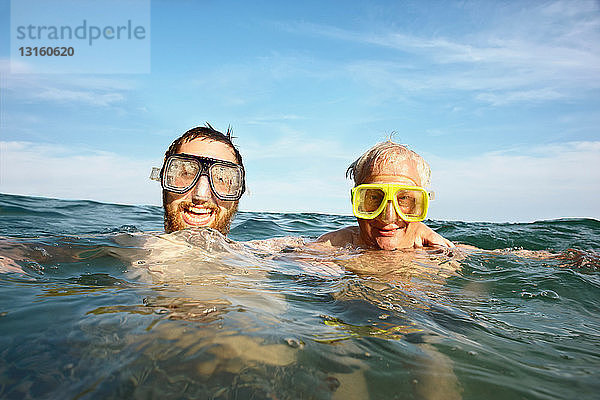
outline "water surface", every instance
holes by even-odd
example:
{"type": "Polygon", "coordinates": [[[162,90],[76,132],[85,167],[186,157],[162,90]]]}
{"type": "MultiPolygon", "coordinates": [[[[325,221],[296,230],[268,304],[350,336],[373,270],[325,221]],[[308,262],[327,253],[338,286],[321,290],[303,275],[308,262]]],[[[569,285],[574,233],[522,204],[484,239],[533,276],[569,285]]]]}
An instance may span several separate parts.
{"type": "Polygon", "coordinates": [[[470,223],[457,221],[427,221],[430,226],[449,239],[483,248],[503,251],[441,251],[379,252],[344,249],[328,253],[301,249],[301,244],[331,230],[355,223],[352,217],[311,214],[238,213],[229,240],[212,231],[201,228],[162,236],[162,208],[151,206],[130,206],[7,195],[0,195],[0,256],[5,270],[20,268],[23,272],[0,273],[0,398],[108,399],[112,398],[319,399],[341,398],[402,399],[438,398],[491,399],[594,399],[600,391],[600,261],[600,221],[585,219],[568,219],[521,224],[470,223]],[[275,237],[282,238],[266,247],[251,241],[275,237]]]}

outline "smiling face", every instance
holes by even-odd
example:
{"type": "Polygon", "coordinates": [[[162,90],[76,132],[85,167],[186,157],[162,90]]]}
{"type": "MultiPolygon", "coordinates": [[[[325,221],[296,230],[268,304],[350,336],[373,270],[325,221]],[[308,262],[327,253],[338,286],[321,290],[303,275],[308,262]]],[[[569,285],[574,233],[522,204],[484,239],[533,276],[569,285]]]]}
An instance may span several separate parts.
{"type": "MultiPolygon", "coordinates": [[[[186,193],[178,194],[163,190],[163,204],[165,212],[165,231],[169,233],[191,227],[208,227],[216,229],[224,234],[228,233],[231,221],[238,207],[238,201],[224,201],[217,198],[210,188],[208,176],[201,176],[196,185],[186,193]]],[[[237,163],[235,155],[232,149],[224,143],[204,138],[198,138],[180,145],[177,153],[194,155],[229,161],[237,163]]]]}
{"type": "MultiPolygon", "coordinates": [[[[410,223],[403,220],[397,213],[390,200],[380,215],[373,219],[365,219],[357,218],[359,226],[361,240],[368,246],[386,250],[394,250],[402,247],[402,242],[405,237],[406,231],[410,223]]],[[[375,165],[361,184],[372,183],[391,183],[414,186],[422,186],[415,162],[409,159],[400,161],[392,159],[385,159],[375,165]]]]}

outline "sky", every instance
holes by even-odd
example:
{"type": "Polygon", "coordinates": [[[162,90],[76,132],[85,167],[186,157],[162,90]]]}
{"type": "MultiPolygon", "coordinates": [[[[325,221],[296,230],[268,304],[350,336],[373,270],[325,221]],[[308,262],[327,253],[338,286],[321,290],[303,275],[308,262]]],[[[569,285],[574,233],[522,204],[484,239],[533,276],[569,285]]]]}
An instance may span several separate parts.
{"type": "MultiPolygon", "coordinates": [[[[429,219],[444,220],[515,222],[582,217],[600,219],[600,1],[302,1],[126,1],[128,9],[116,11],[111,2],[93,3],[98,12],[85,10],[88,23],[147,22],[144,41],[98,41],[95,45],[77,44],[76,51],[88,51],[98,56],[81,70],[45,71],[40,59],[16,55],[15,27],[29,18],[40,25],[53,12],[78,24],[82,13],[63,1],[46,1],[54,10],[27,14],[32,9],[0,0],[0,193],[130,204],[161,204],[160,183],[148,180],[152,166],[160,166],[167,146],[187,129],[207,123],[224,132],[231,125],[246,168],[248,192],[240,199],[240,210],[258,212],[310,212],[351,215],[350,182],[344,177],[347,166],[375,143],[389,139],[407,145],[430,162],[436,199],[430,204],[429,219]]],[[[73,67],[76,57],[60,59],[73,67]]]]}

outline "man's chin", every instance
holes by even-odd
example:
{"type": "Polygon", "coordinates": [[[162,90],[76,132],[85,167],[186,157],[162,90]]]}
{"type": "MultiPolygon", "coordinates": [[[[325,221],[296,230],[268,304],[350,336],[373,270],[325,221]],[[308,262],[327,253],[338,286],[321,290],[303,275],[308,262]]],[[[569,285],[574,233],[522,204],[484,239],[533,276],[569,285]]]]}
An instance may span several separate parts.
{"type": "Polygon", "coordinates": [[[389,240],[389,238],[378,238],[376,241],[377,245],[381,250],[385,250],[390,251],[398,249],[398,244],[393,240],[389,240]]]}
{"type": "Polygon", "coordinates": [[[405,247],[403,242],[403,238],[399,231],[395,235],[391,236],[379,236],[375,237],[375,242],[378,248],[389,251],[401,249],[405,247]]]}
{"type": "MultiPolygon", "coordinates": [[[[407,242],[406,231],[405,227],[399,226],[392,228],[382,229],[384,228],[379,229],[375,228],[371,230],[373,243],[374,241],[376,245],[379,249],[390,251],[407,248],[407,242]]],[[[412,244],[409,246],[412,247],[412,244]]]]}
{"type": "Polygon", "coordinates": [[[217,230],[226,236],[229,231],[230,224],[237,210],[237,203],[234,206],[228,209],[198,206],[190,208],[165,206],[165,232],[170,233],[191,227],[209,227],[217,230]]]}

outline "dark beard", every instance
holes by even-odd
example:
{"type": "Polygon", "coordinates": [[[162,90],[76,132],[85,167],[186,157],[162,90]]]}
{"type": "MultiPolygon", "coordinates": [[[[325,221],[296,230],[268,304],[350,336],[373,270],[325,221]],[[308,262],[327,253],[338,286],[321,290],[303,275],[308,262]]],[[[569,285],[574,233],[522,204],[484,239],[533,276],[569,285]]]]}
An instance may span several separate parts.
{"type": "MultiPolygon", "coordinates": [[[[181,202],[178,207],[174,208],[169,207],[169,204],[163,204],[164,212],[164,228],[166,233],[170,233],[181,230],[186,228],[186,226],[180,215],[181,207],[185,205],[181,202]]],[[[234,206],[227,210],[225,214],[216,218],[214,226],[209,226],[225,235],[229,233],[231,223],[238,209],[238,202],[235,202],[234,206]]],[[[215,204],[214,209],[219,210],[219,209],[215,204]]]]}

